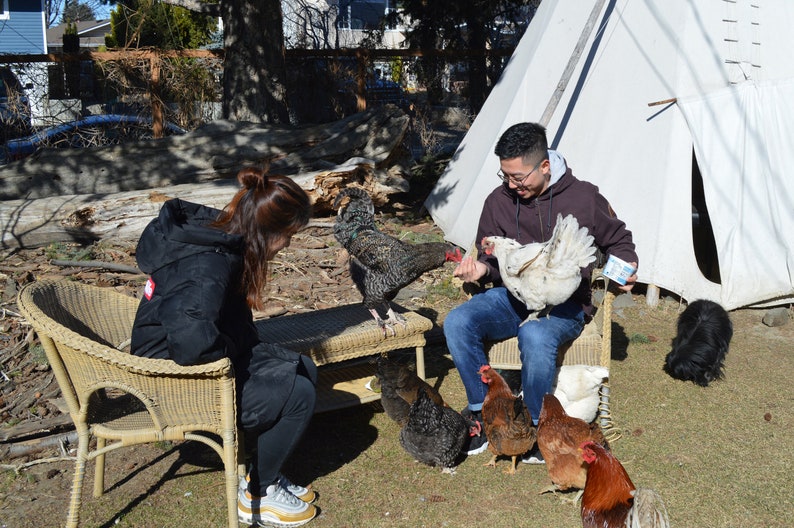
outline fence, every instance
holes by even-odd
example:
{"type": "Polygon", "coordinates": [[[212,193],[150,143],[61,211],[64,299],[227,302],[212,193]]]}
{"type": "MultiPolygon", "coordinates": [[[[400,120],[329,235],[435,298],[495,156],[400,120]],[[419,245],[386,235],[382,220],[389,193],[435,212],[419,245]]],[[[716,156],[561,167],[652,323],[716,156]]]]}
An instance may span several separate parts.
{"type": "MultiPolygon", "coordinates": [[[[83,113],[133,113],[151,115],[154,137],[162,137],[166,119],[188,130],[220,116],[221,86],[224,54],[222,50],[137,50],[29,55],[0,55],[0,64],[12,65],[21,73],[27,87],[32,89],[30,105],[40,124],[68,121],[83,113]]],[[[331,121],[352,112],[364,110],[368,105],[387,103],[406,104],[406,91],[420,90],[413,67],[419,57],[436,57],[445,63],[446,88],[460,92],[465,91],[466,82],[458,72],[465,71],[465,63],[476,56],[490,58],[500,71],[505,58],[513,52],[511,48],[478,53],[443,50],[366,50],[362,49],[310,50],[291,49],[286,51],[291,106],[297,123],[310,117],[320,121],[331,121]]]]}

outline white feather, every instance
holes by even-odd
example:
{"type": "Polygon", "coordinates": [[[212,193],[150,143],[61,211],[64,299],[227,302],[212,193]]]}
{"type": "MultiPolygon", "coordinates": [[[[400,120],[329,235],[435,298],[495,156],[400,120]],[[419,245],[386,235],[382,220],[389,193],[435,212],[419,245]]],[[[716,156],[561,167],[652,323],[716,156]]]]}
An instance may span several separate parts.
{"type": "Polygon", "coordinates": [[[558,369],[556,385],[552,391],[560,402],[568,415],[579,418],[590,424],[596,417],[600,400],[599,389],[603,380],[608,377],[608,369],[600,366],[580,365],[564,365],[558,369]]]}

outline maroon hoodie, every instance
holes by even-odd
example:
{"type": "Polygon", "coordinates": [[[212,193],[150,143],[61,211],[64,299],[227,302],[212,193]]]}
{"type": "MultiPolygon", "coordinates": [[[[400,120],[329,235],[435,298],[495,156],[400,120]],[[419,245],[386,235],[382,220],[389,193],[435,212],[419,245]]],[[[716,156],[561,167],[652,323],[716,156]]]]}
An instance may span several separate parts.
{"type": "MultiPolygon", "coordinates": [[[[479,260],[486,264],[488,271],[481,283],[493,282],[496,286],[502,283],[496,258],[482,252],[481,243],[484,236],[501,236],[514,239],[522,244],[542,242],[549,240],[554,229],[558,212],[564,217],[571,213],[577,219],[581,227],[586,227],[594,239],[596,246],[606,255],[613,255],[627,262],[639,262],[631,234],[623,221],[619,220],[607,200],[600,193],[597,186],[574,177],[570,168],[566,168],[565,174],[541,195],[527,200],[521,198],[505,184],[499,185],[485,200],[478,228],[476,242],[479,253],[479,260]]],[[[588,315],[592,313],[590,294],[590,279],[594,263],[582,271],[582,283],[571,298],[580,302],[588,315]]]]}

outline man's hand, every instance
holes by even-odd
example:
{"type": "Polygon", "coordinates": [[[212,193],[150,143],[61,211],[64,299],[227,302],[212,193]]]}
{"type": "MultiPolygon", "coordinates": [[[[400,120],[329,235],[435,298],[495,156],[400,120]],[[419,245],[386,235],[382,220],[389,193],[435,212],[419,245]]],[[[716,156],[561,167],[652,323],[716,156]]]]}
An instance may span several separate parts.
{"type": "MultiPolygon", "coordinates": [[[[637,280],[637,274],[635,270],[634,274],[627,278],[626,284],[618,287],[621,291],[627,292],[631,291],[635,284],[637,280]]],[[[632,262],[631,264],[636,270],[638,265],[636,262],[632,262]]]]}
{"type": "Polygon", "coordinates": [[[468,256],[463,258],[461,262],[453,272],[453,276],[457,277],[466,282],[475,282],[487,274],[487,268],[485,264],[477,260],[471,256],[468,256]]]}

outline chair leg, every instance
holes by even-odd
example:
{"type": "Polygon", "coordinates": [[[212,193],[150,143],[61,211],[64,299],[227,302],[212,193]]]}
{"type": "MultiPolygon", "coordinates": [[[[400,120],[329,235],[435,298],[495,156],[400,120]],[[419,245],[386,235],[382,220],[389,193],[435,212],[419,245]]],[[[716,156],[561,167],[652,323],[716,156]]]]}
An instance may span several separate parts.
{"type": "MultiPolygon", "coordinates": [[[[101,497],[104,492],[104,480],[105,458],[105,454],[100,454],[96,456],[95,463],[95,473],[93,493],[93,497],[101,497]]],[[[100,450],[104,448],[106,444],[106,438],[97,438],[97,450],[100,450]]]]}
{"type": "Polygon", "coordinates": [[[424,346],[416,346],[416,369],[418,377],[424,380],[426,374],[425,369],[424,350],[424,346]]]}
{"type": "Polygon", "coordinates": [[[88,457],[88,449],[90,437],[87,429],[78,432],[78,447],[75,466],[75,472],[73,480],[70,503],[66,526],[68,528],[77,528],[79,523],[79,512],[81,504],[82,486],[84,481],[85,469],[88,457]]]}
{"type": "MultiPolygon", "coordinates": [[[[228,517],[228,524],[229,528],[238,528],[239,524],[237,503],[238,499],[238,491],[240,470],[238,466],[238,454],[242,452],[242,444],[238,444],[233,437],[224,439],[223,455],[226,486],[228,517]]],[[[244,456],[239,459],[244,468],[244,456]]]]}

